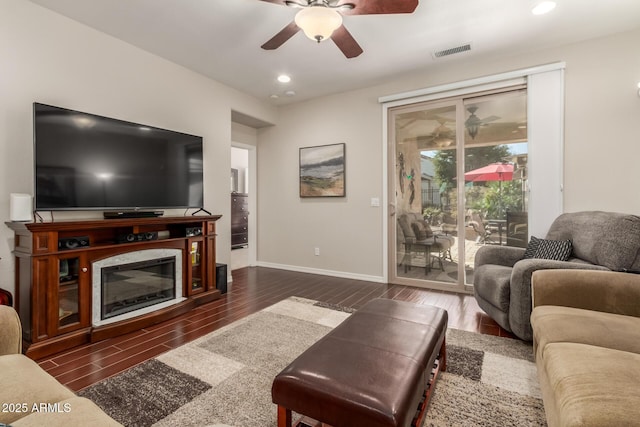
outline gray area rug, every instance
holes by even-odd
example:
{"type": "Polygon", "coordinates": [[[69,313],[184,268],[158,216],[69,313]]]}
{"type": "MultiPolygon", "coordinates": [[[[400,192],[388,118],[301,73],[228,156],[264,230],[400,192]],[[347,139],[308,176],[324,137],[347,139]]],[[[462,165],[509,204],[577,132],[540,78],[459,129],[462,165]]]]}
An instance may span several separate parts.
{"type": "MultiPolygon", "coordinates": [[[[270,389],[273,378],[298,355],[350,315],[350,311],[305,299],[292,297],[214,332],[83,390],[79,394],[93,400],[115,419],[127,426],[192,426],[231,427],[276,426],[276,407],[271,401],[270,389]]],[[[540,397],[531,345],[520,341],[449,329],[447,333],[448,370],[439,377],[423,426],[545,426],[544,411],[540,397]]]]}

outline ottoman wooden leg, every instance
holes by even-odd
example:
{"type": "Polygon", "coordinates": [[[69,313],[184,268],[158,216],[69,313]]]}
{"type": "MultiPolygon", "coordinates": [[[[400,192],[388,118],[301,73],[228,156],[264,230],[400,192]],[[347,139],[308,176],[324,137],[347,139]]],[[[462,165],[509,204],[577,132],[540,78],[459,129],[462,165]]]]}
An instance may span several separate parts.
{"type": "Polygon", "coordinates": [[[284,407],[280,405],[278,405],[278,410],[277,408],[278,413],[277,416],[278,422],[277,426],[280,427],[291,427],[292,423],[292,415],[291,410],[284,407]]]}

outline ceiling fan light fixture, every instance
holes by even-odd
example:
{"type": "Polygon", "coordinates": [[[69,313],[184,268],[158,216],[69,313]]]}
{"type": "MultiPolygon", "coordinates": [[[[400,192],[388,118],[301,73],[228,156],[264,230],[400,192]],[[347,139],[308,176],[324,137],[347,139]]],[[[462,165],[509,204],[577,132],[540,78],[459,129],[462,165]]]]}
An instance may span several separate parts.
{"type": "Polygon", "coordinates": [[[532,13],[535,15],[542,15],[547,13],[554,9],[556,6],[556,2],[554,1],[543,1],[539,3],[532,9],[532,13]]]}
{"type": "Polygon", "coordinates": [[[302,9],[295,15],[295,24],[302,29],[305,35],[312,40],[317,41],[318,43],[331,37],[332,33],[342,25],[342,16],[335,10],[322,6],[313,6],[302,9]]]}
{"type": "Polygon", "coordinates": [[[482,122],[475,114],[478,107],[471,105],[467,109],[470,115],[465,122],[465,126],[471,138],[474,139],[477,135],[480,126],[482,122]]]}

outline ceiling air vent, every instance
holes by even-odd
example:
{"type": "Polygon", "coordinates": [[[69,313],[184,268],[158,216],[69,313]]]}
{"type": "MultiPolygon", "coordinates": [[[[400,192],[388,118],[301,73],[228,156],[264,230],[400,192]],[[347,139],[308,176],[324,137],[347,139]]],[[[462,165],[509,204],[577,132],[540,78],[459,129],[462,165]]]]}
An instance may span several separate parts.
{"type": "Polygon", "coordinates": [[[464,52],[469,51],[471,50],[471,46],[470,42],[462,45],[433,52],[432,55],[434,58],[438,58],[464,52]]]}

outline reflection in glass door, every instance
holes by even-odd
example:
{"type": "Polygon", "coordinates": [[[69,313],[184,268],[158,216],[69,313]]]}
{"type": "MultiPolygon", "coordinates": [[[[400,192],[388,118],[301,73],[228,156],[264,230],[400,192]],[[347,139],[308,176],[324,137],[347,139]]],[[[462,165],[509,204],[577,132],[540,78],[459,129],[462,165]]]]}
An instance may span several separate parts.
{"type": "MultiPolygon", "coordinates": [[[[504,245],[526,247],[528,239],[527,192],[527,165],[528,153],[526,107],[526,90],[522,89],[498,94],[472,98],[464,100],[465,114],[465,122],[464,145],[465,149],[464,180],[466,234],[465,257],[473,267],[472,261],[476,251],[483,245],[504,245]]],[[[473,284],[473,268],[468,268],[466,274],[466,283],[473,284]]]]}
{"type": "Polygon", "coordinates": [[[500,245],[526,246],[528,234],[526,178],[527,179],[527,144],[526,89],[519,89],[501,93],[436,103],[418,104],[392,109],[389,116],[390,144],[389,158],[393,160],[393,176],[389,176],[390,201],[393,206],[390,227],[394,247],[390,248],[390,280],[395,283],[463,291],[466,285],[473,284],[473,267],[475,254],[480,247],[491,244],[500,245]]]}
{"type": "Polygon", "coordinates": [[[445,282],[454,285],[458,283],[458,238],[457,233],[458,201],[455,180],[442,177],[455,177],[456,172],[458,111],[463,107],[460,102],[427,106],[420,105],[393,111],[390,117],[394,145],[395,173],[393,184],[395,192],[390,199],[395,206],[395,269],[391,272],[393,281],[421,286],[421,281],[445,282]]]}

